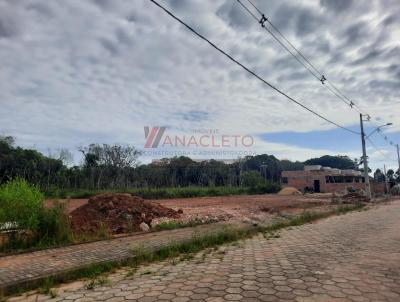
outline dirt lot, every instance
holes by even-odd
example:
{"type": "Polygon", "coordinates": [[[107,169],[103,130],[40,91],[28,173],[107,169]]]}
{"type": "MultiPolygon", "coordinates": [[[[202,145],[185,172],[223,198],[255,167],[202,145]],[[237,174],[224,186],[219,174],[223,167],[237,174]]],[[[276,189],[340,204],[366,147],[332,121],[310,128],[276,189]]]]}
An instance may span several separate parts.
{"type": "MultiPolygon", "coordinates": [[[[208,220],[212,219],[219,220],[252,220],[256,221],[264,219],[272,214],[281,213],[293,213],[300,212],[308,208],[319,208],[328,206],[330,202],[331,194],[313,194],[297,196],[280,196],[273,193],[268,195],[246,195],[215,197],[187,198],[176,199],[154,200],[162,205],[176,210],[181,209],[183,210],[180,220],[191,220],[196,218],[204,220],[208,220]]],[[[67,212],[69,213],[78,207],[87,203],[88,199],[74,199],[70,200],[62,200],[66,205],[67,212]]]]}

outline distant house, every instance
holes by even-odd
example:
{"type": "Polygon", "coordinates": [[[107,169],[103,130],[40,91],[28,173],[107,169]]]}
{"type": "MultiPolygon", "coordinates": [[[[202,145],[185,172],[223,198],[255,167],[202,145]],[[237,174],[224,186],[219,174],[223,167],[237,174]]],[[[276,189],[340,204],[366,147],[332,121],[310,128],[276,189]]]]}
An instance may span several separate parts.
{"type": "MultiPolygon", "coordinates": [[[[311,166],[305,166],[303,171],[282,171],[281,178],[281,183],[283,187],[293,187],[304,192],[310,191],[317,192],[329,192],[342,191],[347,187],[351,187],[359,189],[365,189],[365,180],[360,171],[352,170],[343,170],[327,167],[323,167],[319,165],[315,165],[311,166]]],[[[371,190],[376,193],[383,193],[385,189],[384,183],[371,182],[371,190]]]]}

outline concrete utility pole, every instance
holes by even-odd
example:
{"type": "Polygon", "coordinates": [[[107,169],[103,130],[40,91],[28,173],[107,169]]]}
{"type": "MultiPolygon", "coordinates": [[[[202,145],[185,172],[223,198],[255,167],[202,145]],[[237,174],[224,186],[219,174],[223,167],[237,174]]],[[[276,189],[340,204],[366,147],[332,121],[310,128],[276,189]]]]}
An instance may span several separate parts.
{"type": "Polygon", "coordinates": [[[371,200],[371,190],[369,178],[368,169],[368,164],[366,152],[365,136],[363,124],[363,116],[364,115],[360,114],[360,118],[361,136],[362,143],[363,159],[364,170],[365,186],[366,196],[368,200],[371,200]]]}
{"type": "Polygon", "coordinates": [[[397,149],[398,162],[399,168],[399,174],[400,172],[400,155],[399,148],[399,144],[396,145],[397,149]]]}
{"type": "Polygon", "coordinates": [[[385,185],[387,195],[389,193],[389,189],[387,177],[386,165],[384,163],[384,171],[385,185]]]}

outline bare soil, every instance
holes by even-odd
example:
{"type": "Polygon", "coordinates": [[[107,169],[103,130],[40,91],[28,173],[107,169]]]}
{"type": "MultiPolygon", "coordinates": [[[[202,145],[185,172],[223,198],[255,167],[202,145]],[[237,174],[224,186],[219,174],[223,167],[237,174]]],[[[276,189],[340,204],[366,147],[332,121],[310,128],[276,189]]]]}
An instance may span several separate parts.
{"type": "Polygon", "coordinates": [[[175,209],[183,209],[182,219],[192,219],[196,218],[203,219],[230,220],[248,220],[261,221],[273,214],[298,213],[310,208],[324,207],[330,205],[331,194],[313,194],[298,196],[280,196],[272,193],[268,195],[244,195],[217,197],[190,198],[158,200],[161,205],[175,209]]]}
{"type": "MultiPolygon", "coordinates": [[[[214,197],[186,198],[175,199],[147,200],[146,202],[157,204],[177,211],[181,209],[184,212],[173,220],[187,221],[198,219],[206,221],[213,220],[223,221],[230,220],[239,220],[244,221],[249,220],[256,221],[260,221],[277,214],[295,214],[311,208],[317,210],[329,206],[332,194],[313,194],[286,196],[282,196],[274,194],[266,195],[245,195],[214,197]]],[[[88,199],[73,199],[60,201],[65,204],[67,213],[73,212],[77,208],[82,206],[88,203],[88,199]]],[[[171,220],[171,218],[161,218],[154,217],[152,223],[155,224],[165,220],[171,220]]],[[[86,218],[83,215],[82,219],[86,218]]]]}
{"type": "Polygon", "coordinates": [[[170,208],[165,207],[156,202],[146,201],[141,198],[127,194],[120,194],[108,193],[95,196],[89,199],[88,202],[75,209],[69,213],[70,216],[72,229],[76,232],[95,233],[101,228],[106,228],[111,234],[118,234],[131,232],[140,230],[140,224],[143,223],[150,225],[153,219],[162,217],[171,219],[176,219],[180,216],[178,212],[170,208]]]}

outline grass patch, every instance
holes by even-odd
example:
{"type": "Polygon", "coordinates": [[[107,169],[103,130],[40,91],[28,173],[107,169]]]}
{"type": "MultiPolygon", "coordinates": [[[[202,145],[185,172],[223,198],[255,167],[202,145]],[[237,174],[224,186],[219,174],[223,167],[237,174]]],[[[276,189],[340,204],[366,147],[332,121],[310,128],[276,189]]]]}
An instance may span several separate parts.
{"type": "Polygon", "coordinates": [[[50,296],[53,298],[55,298],[57,296],[57,292],[51,287],[54,287],[54,280],[51,278],[47,278],[45,279],[44,279],[41,286],[38,291],[41,294],[45,294],[50,296]]]}
{"type": "Polygon", "coordinates": [[[298,226],[318,220],[324,218],[334,215],[338,215],[345,214],[352,211],[361,210],[366,206],[360,203],[360,204],[347,205],[343,205],[334,210],[326,212],[322,212],[318,213],[309,211],[305,211],[301,214],[285,220],[278,222],[266,227],[265,228],[264,232],[272,233],[280,229],[298,226]]]}
{"type": "Polygon", "coordinates": [[[236,241],[247,237],[257,232],[257,229],[249,229],[227,228],[223,230],[203,235],[195,235],[189,240],[184,242],[172,244],[172,245],[164,247],[156,251],[147,250],[142,247],[132,249],[132,254],[135,256],[131,262],[130,267],[135,269],[140,265],[147,263],[164,260],[168,258],[178,259],[181,261],[192,259],[194,253],[213,247],[216,247],[222,244],[236,241]]]}
{"type": "Polygon", "coordinates": [[[187,222],[175,221],[174,220],[162,222],[155,226],[154,229],[157,231],[166,230],[170,230],[188,227],[194,227],[200,225],[202,225],[212,223],[217,221],[213,220],[206,220],[206,221],[198,219],[194,219],[187,222]]]}
{"type": "Polygon", "coordinates": [[[97,276],[92,278],[87,282],[85,284],[85,289],[90,290],[91,290],[97,287],[107,286],[111,286],[111,282],[107,277],[103,276],[97,276]]]}

